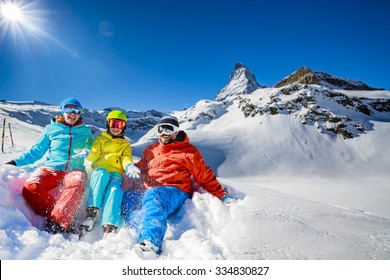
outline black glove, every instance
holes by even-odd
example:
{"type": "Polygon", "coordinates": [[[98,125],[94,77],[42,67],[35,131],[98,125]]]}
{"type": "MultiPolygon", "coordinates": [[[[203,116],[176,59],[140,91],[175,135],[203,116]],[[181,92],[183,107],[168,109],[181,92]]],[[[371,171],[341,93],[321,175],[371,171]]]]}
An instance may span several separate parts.
{"type": "Polygon", "coordinates": [[[10,161],[5,163],[8,164],[16,166],[16,162],[13,160],[10,161]]]}

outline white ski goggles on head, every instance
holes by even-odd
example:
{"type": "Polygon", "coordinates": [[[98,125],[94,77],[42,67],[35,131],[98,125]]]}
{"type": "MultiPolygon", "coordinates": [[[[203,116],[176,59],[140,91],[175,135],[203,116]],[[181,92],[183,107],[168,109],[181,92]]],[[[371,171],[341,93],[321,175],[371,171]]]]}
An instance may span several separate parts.
{"type": "Polygon", "coordinates": [[[179,129],[179,128],[173,125],[169,124],[159,124],[157,128],[157,135],[160,136],[164,134],[166,135],[170,135],[180,130],[179,129]]]}

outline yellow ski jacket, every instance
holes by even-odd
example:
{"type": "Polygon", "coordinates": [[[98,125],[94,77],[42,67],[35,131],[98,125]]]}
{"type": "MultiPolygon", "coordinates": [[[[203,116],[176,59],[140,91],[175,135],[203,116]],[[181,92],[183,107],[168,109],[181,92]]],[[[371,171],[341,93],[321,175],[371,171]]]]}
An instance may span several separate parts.
{"type": "Polygon", "coordinates": [[[133,164],[132,154],[130,142],[123,138],[114,138],[109,134],[103,130],[102,134],[95,139],[92,145],[89,156],[86,159],[92,162],[92,167],[94,170],[98,168],[105,168],[109,172],[118,172],[122,174],[128,164],[133,164]]]}

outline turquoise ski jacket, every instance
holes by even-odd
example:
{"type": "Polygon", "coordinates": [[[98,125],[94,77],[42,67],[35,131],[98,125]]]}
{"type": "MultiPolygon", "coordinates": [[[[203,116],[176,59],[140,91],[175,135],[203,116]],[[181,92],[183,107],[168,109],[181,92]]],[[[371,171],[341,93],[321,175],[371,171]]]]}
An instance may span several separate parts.
{"type": "Polygon", "coordinates": [[[43,166],[57,170],[66,172],[74,170],[85,170],[84,159],[80,158],[72,158],[73,155],[77,154],[78,150],[85,148],[89,150],[91,148],[93,141],[93,137],[90,129],[83,123],[74,126],[70,126],[57,122],[53,118],[50,124],[46,126],[36,143],[29,151],[23,154],[15,160],[17,166],[21,166],[34,163],[43,157],[48,151],[48,156],[43,166]]]}

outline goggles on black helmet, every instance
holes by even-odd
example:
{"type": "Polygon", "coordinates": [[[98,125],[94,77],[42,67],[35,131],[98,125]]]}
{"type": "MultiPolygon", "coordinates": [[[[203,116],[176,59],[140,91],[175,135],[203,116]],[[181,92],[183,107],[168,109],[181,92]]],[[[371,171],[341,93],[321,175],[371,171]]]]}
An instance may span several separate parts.
{"type": "Polygon", "coordinates": [[[160,136],[164,134],[166,135],[170,135],[180,130],[177,127],[170,124],[162,124],[158,126],[157,131],[157,135],[160,136]]]}

